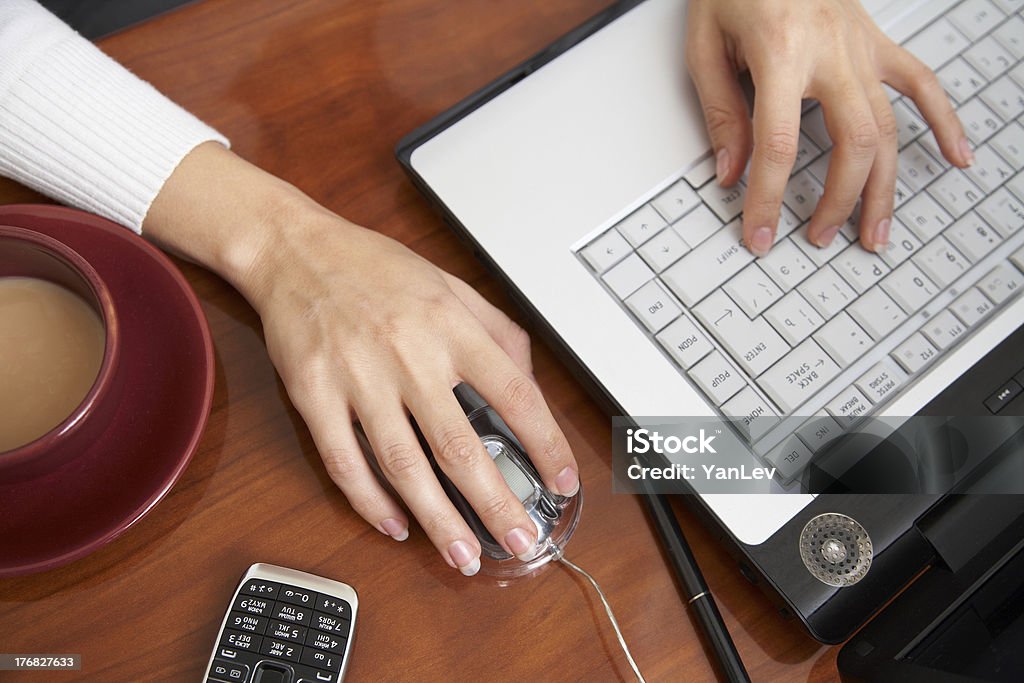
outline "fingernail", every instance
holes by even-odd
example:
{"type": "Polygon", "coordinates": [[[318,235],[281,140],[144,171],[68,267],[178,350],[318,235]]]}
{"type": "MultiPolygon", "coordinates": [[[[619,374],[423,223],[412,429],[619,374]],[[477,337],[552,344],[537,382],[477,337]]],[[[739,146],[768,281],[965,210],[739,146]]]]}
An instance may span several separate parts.
{"type": "Polygon", "coordinates": [[[970,143],[966,138],[962,138],[959,144],[959,148],[963,159],[968,167],[972,166],[975,160],[975,155],[970,143]]]}
{"type": "Polygon", "coordinates": [[[838,225],[835,225],[823,231],[816,239],[816,246],[823,248],[829,247],[842,227],[838,225]]]}
{"type": "Polygon", "coordinates": [[[761,257],[766,256],[771,247],[773,240],[771,228],[766,227],[762,227],[755,230],[748,246],[750,250],[755,256],[761,257]]]}
{"type": "Polygon", "coordinates": [[[380,523],[384,532],[395,540],[398,541],[405,541],[409,536],[408,528],[398,520],[393,518],[389,518],[380,523]]]}
{"type": "Polygon", "coordinates": [[[461,573],[466,576],[473,576],[480,570],[480,557],[474,553],[470,545],[463,541],[459,540],[454,542],[449,546],[448,551],[451,558],[458,568],[461,573]]]}
{"type": "Polygon", "coordinates": [[[880,221],[875,230],[875,241],[874,250],[877,252],[883,252],[888,245],[890,237],[891,220],[887,218],[880,221]]]}
{"type": "Polygon", "coordinates": [[[568,497],[575,495],[579,489],[579,480],[578,475],[571,467],[566,467],[558,474],[555,480],[555,484],[559,494],[568,497]]]}
{"type": "Polygon", "coordinates": [[[728,151],[726,148],[722,148],[717,152],[716,173],[717,179],[720,184],[723,183],[729,171],[730,161],[730,156],[728,151]]]}
{"type": "Polygon", "coordinates": [[[524,529],[515,528],[506,535],[505,540],[507,546],[518,559],[525,561],[533,557],[535,549],[535,543],[528,533],[524,529]]]}

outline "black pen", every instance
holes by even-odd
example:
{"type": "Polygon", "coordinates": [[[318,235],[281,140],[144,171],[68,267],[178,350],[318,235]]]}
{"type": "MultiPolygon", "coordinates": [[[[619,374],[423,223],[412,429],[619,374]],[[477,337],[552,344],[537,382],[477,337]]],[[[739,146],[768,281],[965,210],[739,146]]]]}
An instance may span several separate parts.
{"type": "Polygon", "coordinates": [[[668,499],[663,495],[648,492],[644,496],[674,570],[682,585],[688,605],[696,613],[697,619],[718,661],[721,674],[731,683],[749,683],[750,679],[697,563],[679,525],[668,499]]]}

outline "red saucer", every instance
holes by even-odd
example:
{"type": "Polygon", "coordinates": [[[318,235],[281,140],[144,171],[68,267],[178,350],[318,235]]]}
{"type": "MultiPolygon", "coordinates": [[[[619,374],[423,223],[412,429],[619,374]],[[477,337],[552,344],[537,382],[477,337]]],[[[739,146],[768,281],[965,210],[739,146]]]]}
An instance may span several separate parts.
{"type": "Polygon", "coordinates": [[[99,217],[63,207],[27,205],[0,206],[0,223],[34,230],[54,237],[81,254],[106,282],[118,314],[122,339],[120,367],[127,380],[106,431],[82,454],[56,470],[30,480],[0,484],[0,577],[32,573],[50,569],[88,555],[124,532],[156,505],[177,481],[196,450],[211,407],[214,382],[213,346],[201,306],[183,276],[161,252],[128,230],[99,217]]]}

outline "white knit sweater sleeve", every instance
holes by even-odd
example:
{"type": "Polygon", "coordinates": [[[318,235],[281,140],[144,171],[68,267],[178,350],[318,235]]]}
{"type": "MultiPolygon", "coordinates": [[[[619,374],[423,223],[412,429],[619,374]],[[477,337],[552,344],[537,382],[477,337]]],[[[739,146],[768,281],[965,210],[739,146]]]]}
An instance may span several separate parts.
{"type": "Polygon", "coordinates": [[[33,0],[0,0],[0,173],[67,204],[107,217],[137,232],[158,192],[183,158],[200,143],[212,140],[228,145],[225,138],[111,59],[33,0]]]}

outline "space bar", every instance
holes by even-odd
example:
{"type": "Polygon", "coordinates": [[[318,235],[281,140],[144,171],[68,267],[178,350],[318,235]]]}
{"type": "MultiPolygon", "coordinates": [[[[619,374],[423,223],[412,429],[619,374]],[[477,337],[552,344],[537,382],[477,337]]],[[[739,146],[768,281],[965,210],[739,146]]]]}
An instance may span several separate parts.
{"type": "Polygon", "coordinates": [[[752,261],[754,257],[742,244],[742,222],[738,219],[725,226],[660,275],[662,279],[687,307],[694,305],[752,261]]]}

